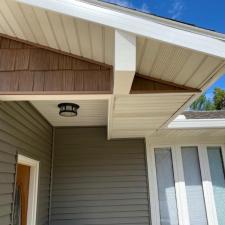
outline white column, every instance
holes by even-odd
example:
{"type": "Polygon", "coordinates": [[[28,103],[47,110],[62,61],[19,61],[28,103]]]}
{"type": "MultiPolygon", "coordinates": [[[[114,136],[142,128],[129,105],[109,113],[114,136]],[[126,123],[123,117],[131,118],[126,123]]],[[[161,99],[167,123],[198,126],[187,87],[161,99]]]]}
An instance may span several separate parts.
{"type": "Polygon", "coordinates": [[[151,224],[158,225],[160,225],[160,213],[158,196],[158,192],[157,181],[156,172],[155,161],[154,148],[151,146],[150,141],[148,137],[145,138],[146,146],[146,156],[147,162],[148,180],[149,189],[150,201],[151,221],[151,224]]]}
{"type": "Polygon", "coordinates": [[[181,147],[176,145],[174,146],[172,146],[172,155],[174,171],[175,186],[176,192],[177,206],[178,212],[179,224],[184,225],[188,225],[190,224],[189,217],[187,200],[185,184],[182,159],[181,151],[181,147]]]}
{"type": "Polygon", "coordinates": [[[199,145],[198,148],[199,159],[201,172],[203,189],[205,201],[206,210],[208,222],[208,225],[218,225],[218,221],[217,216],[215,203],[214,198],[213,188],[211,178],[209,163],[208,158],[207,150],[207,146],[205,145],[199,145]]]}
{"type": "Polygon", "coordinates": [[[129,94],[134,77],[136,69],[136,36],[133,34],[124,31],[116,30],[115,31],[115,46],[114,77],[114,94],[129,94]]]}

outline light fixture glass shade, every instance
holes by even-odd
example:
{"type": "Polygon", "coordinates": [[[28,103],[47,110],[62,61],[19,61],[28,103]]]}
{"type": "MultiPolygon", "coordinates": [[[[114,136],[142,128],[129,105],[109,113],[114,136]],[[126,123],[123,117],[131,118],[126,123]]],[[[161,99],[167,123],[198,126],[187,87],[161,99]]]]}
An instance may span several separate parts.
{"type": "Polygon", "coordinates": [[[79,109],[79,105],[72,103],[60,103],[59,105],[58,103],[59,110],[60,108],[59,115],[65,117],[70,117],[77,116],[77,110],[79,109]]]}

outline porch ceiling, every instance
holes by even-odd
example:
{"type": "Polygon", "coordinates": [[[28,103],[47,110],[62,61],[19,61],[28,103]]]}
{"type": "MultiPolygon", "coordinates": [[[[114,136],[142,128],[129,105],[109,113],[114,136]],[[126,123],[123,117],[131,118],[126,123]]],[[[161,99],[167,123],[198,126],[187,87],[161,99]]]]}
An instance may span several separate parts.
{"type": "Polygon", "coordinates": [[[108,124],[109,128],[109,134],[108,134],[110,138],[133,137],[144,137],[153,133],[164,125],[168,120],[172,116],[176,113],[178,109],[182,107],[183,105],[193,94],[189,93],[175,93],[177,94],[169,93],[163,94],[142,95],[122,96],[117,96],[112,103],[111,110],[112,111],[110,121],[112,121],[108,124]]]}
{"type": "Polygon", "coordinates": [[[75,101],[68,101],[77,104],[81,107],[78,109],[78,113],[77,117],[63,117],[59,115],[59,111],[58,104],[67,101],[31,101],[31,103],[47,120],[52,126],[57,126],[55,127],[62,126],[106,126],[107,124],[107,112],[108,102],[105,100],[79,100],[75,101]]]}

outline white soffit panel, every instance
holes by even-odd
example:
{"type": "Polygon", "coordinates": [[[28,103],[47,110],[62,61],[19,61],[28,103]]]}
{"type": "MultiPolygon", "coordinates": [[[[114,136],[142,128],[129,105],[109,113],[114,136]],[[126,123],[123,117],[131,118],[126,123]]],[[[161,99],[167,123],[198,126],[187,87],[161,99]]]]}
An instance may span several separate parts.
{"type": "Polygon", "coordinates": [[[76,101],[31,101],[31,104],[48,120],[51,125],[56,126],[106,126],[107,124],[107,113],[108,101],[106,100],[78,100],[76,101]],[[69,102],[78,104],[80,107],[78,110],[78,116],[76,117],[63,117],[59,115],[59,111],[58,104],[64,102],[69,102]]]}
{"type": "Polygon", "coordinates": [[[112,111],[110,129],[110,138],[121,138],[126,136],[131,137],[144,137],[147,135],[151,134],[161,127],[192,95],[191,93],[182,93],[170,94],[165,94],[138,95],[122,96],[116,96],[113,104],[112,111]]]}
{"type": "Polygon", "coordinates": [[[17,1],[46,9],[92,22],[133,33],[137,35],[143,36],[164,42],[192,49],[197,51],[204,52],[208,54],[225,58],[225,44],[222,40],[222,37],[218,38],[219,35],[216,35],[215,32],[206,32],[202,29],[192,29],[184,24],[183,29],[180,23],[179,26],[172,26],[166,23],[166,19],[162,22],[157,22],[149,17],[145,16],[141,16],[141,13],[130,13],[123,10],[119,10],[119,6],[116,10],[106,4],[102,6],[89,1],[65,0],[17,0],[17,1]]]}
{"type": "Polygon", "coordinates": [[[218,69],[224,67],[224,73],[225,71],[225,67],[224,60],[220,58],[211,56],[184,48],[183,48],[153,40],[147,39],[142,37],[138,37],[137,42],[137,72],[141,74],[149,76],[155,78],[160,79],[182,85],[188,86],[194,88],[202,89],[206,81],[210,79],[218,69]]]}
{"type": "Polygon", "coordinates": [[[46,10],[17,2],[13,0],[1,0],[0,9],[0,33],[24,40],[39,44],[69,53],[111,65],[113,65],[114,57],[114,33],[113,29],[94,23],[82,20],[69,16],[46,10]]]}

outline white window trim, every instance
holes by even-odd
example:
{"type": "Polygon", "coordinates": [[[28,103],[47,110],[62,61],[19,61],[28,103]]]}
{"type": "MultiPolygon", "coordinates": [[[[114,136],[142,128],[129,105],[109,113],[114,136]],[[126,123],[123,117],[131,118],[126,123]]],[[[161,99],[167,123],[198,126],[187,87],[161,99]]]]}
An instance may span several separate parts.
{"type": "Polygon", "coordinates": [[[177,205],[177,209],[179,221],[179,224],[185,225],[189,225],[190,224],[189,217],[188,209],[186,192],[184,176],[183,170],[182,157],[181,152],[179,146],[175,145],[170,147],[171,148],[172,158],[173,169],[176,192],[177,205]]]}
{"type": "Polygon", "coordinates": [[[27,220],[27,224],[32,225],[36,225],[37,204],[38,192],[39,171],[39,161],[37,161],[35,160],[19,154],[18,157],[18,161],[16,161],[20,164],[25,165],[30,167],[30,172],[29,191],[28,201],[27,220]]]}
{"type": "Polygon", "coordinates": [[[208,221],[209,225],[213,224],[218,225],[215,203],[214,198],[213,188],[211,178],[209,163],[208,159],[207,148],[211,145],[199,145],[198,148],[199,160],[201,172],[202,179],[202,183],[204,195],[206,211],[208,221]]]}
{"type": "Polygon", "coordinates": [[[222,145],[221,148],[222,152],[222,156],[224,164],[225,167],[225,145],[222,145]]]}
{"type": "MultiPolygon", "coordinates": [[[[149,139],[146,139],[146,154],[147,162],[149,186],[150,203],[151,215],[151,223],[155,225],[160,225],[160,215],[158,194],[158,190],[156,174],[155,159],[154,150],[152,146],[150,144],[149,139]]],[[[165,145],[164,147],[166,147],[165,145]]]]}
{"type": "Polygon", "coordinates": [[[157,180],[156,173],[155,161],[154,148],[169,148],[171,149],[173,165],[176,195],[178,216],[179,224],[184,225],[190,225],[186,192],[184,178],[182,159],[181,152],[181,147],[186,147],[190,146],[197,147],[198,151],[200,170],[202,178],[202,184],[205,204],[206,208],[206,212],[208,223],[208,225],[218,225],[218,221],[214,197],[213,188],[211,180],[210,170],[207,152],[207,147],[215,146],[221,148],[224,165],[225,163],[225,145],[221,144],[195,144],[197,143],[189,144],[175,145],[171,144],[163,145],[151,144],[149,138],[146,138],[146,144],[147,158],[148,170],[149,186],[151,213],[152,224],[160,225],[160,216],[158,194],[157,180]]]}

